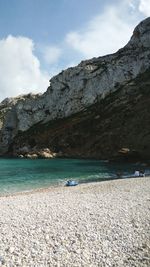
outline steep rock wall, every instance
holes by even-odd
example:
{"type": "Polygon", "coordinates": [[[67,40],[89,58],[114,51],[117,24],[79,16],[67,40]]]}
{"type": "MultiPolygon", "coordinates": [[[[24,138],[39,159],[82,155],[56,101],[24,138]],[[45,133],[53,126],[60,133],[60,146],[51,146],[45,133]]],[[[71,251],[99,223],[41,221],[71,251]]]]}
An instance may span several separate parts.
{"type": "Polygon", "coordinates": [[[17,135],[10,149],[11,154],[25,154],[30,151],[31,155],[36,153],[46,147],[56,156],[75,157],[105,159],[117,159],[136,160],[134,161],[149,159],[150,155],[150,83],[150,70],[142,74],[141,74],[135,79],[131,81],[123,87],[118,88],[118,90],[110,94],[98,103],[92,105],[84,111],[75,114],[67,118],[51,121],[44,124],[40,123],[26,131],[17,135]]]}

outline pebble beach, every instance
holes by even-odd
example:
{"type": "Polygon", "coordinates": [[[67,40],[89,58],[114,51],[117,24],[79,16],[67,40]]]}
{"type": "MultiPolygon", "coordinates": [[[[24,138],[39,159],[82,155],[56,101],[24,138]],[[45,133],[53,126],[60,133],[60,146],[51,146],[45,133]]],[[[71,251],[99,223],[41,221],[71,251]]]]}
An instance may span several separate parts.
{"type": "Polygon", "coordinates": [[[95,266],[104,267],[146,267],[150,266],[150,177],[140,178],[108,181],[95,183],[83,184],[73,187],[55,187],[28,193],[22,193],[14,195],[0,197],[0,266],[11,267],[48,267],[46,266],[55,267],[97,267],[95,266]]]}

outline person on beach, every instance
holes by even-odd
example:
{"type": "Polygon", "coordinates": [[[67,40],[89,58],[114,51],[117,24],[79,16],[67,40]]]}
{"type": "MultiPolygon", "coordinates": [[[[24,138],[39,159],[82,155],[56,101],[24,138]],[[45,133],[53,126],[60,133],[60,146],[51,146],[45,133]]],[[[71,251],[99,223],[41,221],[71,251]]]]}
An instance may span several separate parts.
{"type": "Polygon", "coordinates": [[[140,170],[136,170],[134,174],[134,177],[145,177],[145,172],[142,170],[138,171],[140,170]]]}
{"type": "Polygon", "coordinates": [[[138,170],[136,170],[134,174],[134,177],[139,177],[140,175],[140,171],[138,170]]]}
{"type": "Polygon", "coordinates": [[[142,170],[140,170],[139,176],[141,177],[145,177],[145,172],[142,170]]]}

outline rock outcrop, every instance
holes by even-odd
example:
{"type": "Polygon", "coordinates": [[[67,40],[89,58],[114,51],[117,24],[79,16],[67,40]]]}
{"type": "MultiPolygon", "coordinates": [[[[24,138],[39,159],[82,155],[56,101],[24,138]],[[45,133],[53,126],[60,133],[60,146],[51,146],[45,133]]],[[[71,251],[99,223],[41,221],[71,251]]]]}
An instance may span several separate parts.
{"type": "Polygon", "coordinates": [[[0,154],[23,155],[39,155],[38,151],[49,149],[49,157],[54,156],[107,158],[116,157],[119,155],[147,158],[150,156],[150,129],[149,125],[150,117],[150,25],[150,18],[147,18],[136,27],[128,44],[123,48],[114,54],[81,62],[78,66],[63,71],[50,80],[50,86],[44,94],[40,95],[33,95],[31,94],[13,99],[6,99],[0,105],[0,154]],[[22,150],[26,147],[26,151],[22,150]]]}

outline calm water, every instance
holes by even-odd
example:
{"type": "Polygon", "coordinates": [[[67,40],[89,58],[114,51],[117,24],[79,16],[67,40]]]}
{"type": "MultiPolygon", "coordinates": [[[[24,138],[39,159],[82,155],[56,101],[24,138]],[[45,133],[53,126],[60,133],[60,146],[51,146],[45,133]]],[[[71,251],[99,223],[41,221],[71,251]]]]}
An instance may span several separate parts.
{"type": "Polygon", "coordinates": [[[26,191],[39,188],[43,188],[52,185],[64,185],[67,180],[71,178],[76,179],[79,183],[91,181],[97,181],[107,179],[114,179],[116,172],[121,171],[125,176],[132,175],[137,167],[132,164],[113,164],[106,161],[90,160],[66,159],[54,159],[50,160],[40,159],[35,160],[25,159],[0,159],[0,195],[15,192],[22,191],[26,191]]]}

